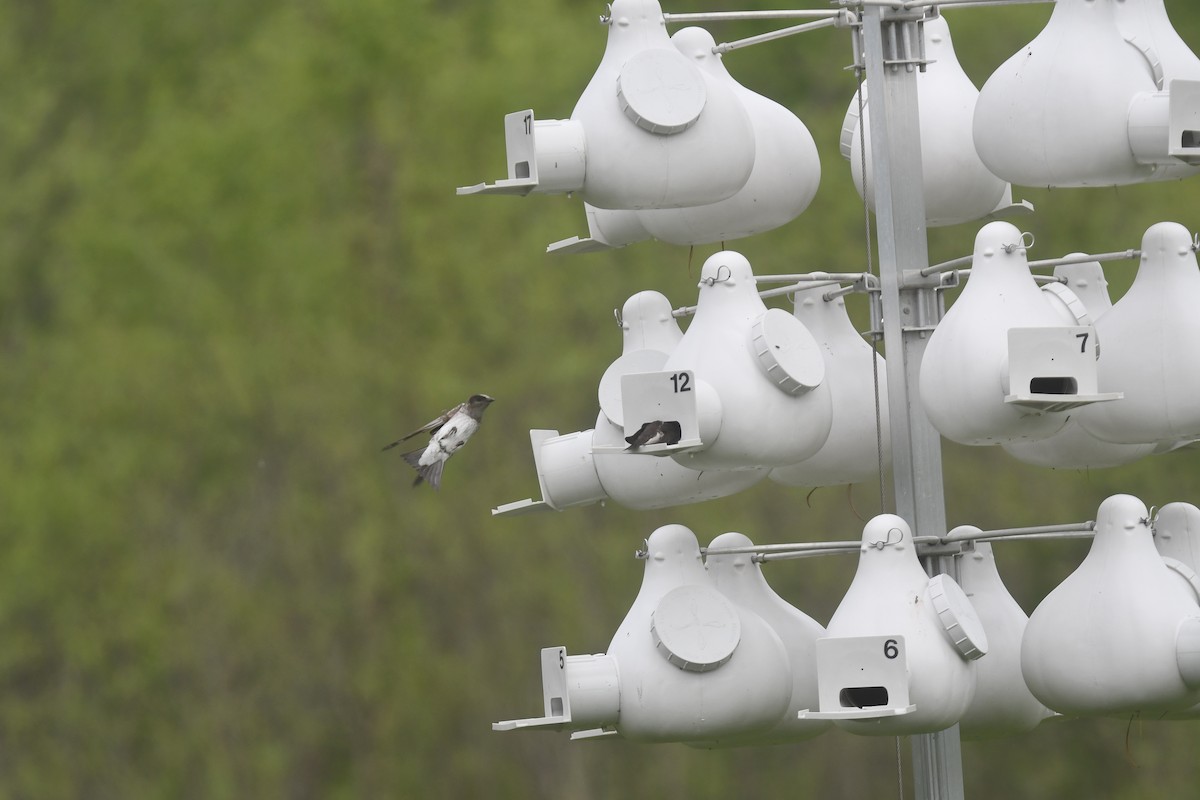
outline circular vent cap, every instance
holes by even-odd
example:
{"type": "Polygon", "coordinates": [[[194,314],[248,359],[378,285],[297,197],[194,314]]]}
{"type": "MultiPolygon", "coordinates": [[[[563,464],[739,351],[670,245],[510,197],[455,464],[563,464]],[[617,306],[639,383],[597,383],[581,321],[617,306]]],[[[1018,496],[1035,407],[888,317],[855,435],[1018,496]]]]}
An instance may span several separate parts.
{"type": "Polygon", "coordinates": [[[781,309],[774,308],[768,310],[757,319],[751,329],[753,351],[763,372],[772,383],[788,394],[799,395],[819,386],[825,377],[825,365],[818,342],[805,326],[791,314],[781,309]]]}
{"type": "Polygon", "coordinates": [[[684,671],[705,672],[718,668],[729,660],[740,641],[740,620],[732,604],[717,590],[700,585],[685,585],[670,591],[660,600],[651,617],[651,631],[657,649],[671,663],[684,671]]]}
{"type": "Polygon", "coordinates": [[[649,132],[659,134],[674,134],[684,131],[695,123],[706,103],[707,91],[703,77],[698,69],[677,52],[664,49],[648,49],[633,55],[621,68],[617,81],[618,99],[623,113],[639,127],[649,132]]]}
{"type": "Polygon", "coordinates": [[[988,652],[988,643],[982,622],[966,594],[954,579],[943,573],[931,578],[928,583],[927,594],[948,638],[957,651],[968,660],[978,659],[988,652]]]}

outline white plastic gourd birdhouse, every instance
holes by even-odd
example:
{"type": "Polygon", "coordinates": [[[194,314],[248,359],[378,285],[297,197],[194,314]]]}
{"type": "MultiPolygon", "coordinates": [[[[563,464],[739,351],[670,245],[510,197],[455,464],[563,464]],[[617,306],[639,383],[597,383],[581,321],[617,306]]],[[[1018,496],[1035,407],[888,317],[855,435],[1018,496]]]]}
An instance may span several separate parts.
{"type": "Polygon", "coordinates": [[[1172,571],[1200,603],[1200,508],[1186,502],[1174,502],[1163,506],[1158,512],[1153,523],[1155,547],[1172,571]]]}
{"type": "MultiPolygon", "coordinates": [[[[1079,423],[1076,415],[1068,414],[1065,425],[1057,432],[1045,438],[1034,441],[1016,441],[1002,444],[1003,449],[1020,461],[1040,467],[1071,469],[1096,469],[1113,467],[1131,463],[1155,452],[1155,444],[1121,444],[1100,440],[1085,430],[1079,423]]],[[[1067,282],[1046,284],[1042,287],[1043,295],[1067,325],[1091,325],[1112,307],[1102,266],[1097,260],[1057,265],[1053,274],[1067,282]]],[[[1097,337],[1098,353],[1104,352],[1097,337]]]]}
{"type": "Polygon", "coordinates": [[[1142,239],[1141,263],[1130,289],[1096,323],[1096,330],[1103,343],[1098,376],[1100,390],[1124,392],[1123,401],[1082,409],[1077,421],[1091,434],[1102,440],[1119,443],[1172,443],[1200,437],[1200,314],[1200,274],[1190,232],[1180,224],[1165,222],[1151,226],[1142,239]]]}
{"type": "Polygon", "coordinates": [[[675,317],[669,300],[659,292],[643,291],[635,294],[626,301],[618,317],[623,337],[621,355],[610,365],[601,378],[598,391],[600,407],[610,421],[620,426],[624,425],[621,405],[621,380],[624,375],[657,371],[661,370],[667,359],[682,338],[683,333],[675,317]]]}
{"type": "Polygon", "coordinates": [[[1056,187],[1118,185],[1185,176],[1197,171],[1186,163],[1198,153],[1191,136],[1200,107],[1195,82],[1178,78],[1163,86],[1163,64],[1153,44],[1163,40],[1164,52],[1177,53],[1176,43],[1162,34],[1165,10],[1159,23],[1142,26],[1142,36],[1136,36],[1138,13],[1118,14],[1122,7],[1138,5],[1143,0],[1059,0],[1043,31],[995,71],[982,88],[976,105],[973,129],[977,151],[991,172],[1017,185],[1056,187]]]}
{"type": "Polygon", "coordinates": [[[550,252],[585,252],[621,246],[652,238],[677,245],[691,245],[733,240],[771,230],[793,220],[806,209],[816,193],[820,179],[820,161],[815,143],[804,123],[782,105],[742,86],[728,73],[720,55],[712,52],[716,44],[709,31],[691,26],[680,30],[670,37],[676,48],[714,80],[729,85],[744,106],[754,131],[754,165],[744,186],[731,196],[715,203],[681,208],[605,209],[584,204],[590,234],[587,239],[572,238],[549,245],[550,252]]]}
{"type": "Polygon", "coordinates": [[[878,474],[880,462],[890,463],[891,446],[885,361],[857,332],[846,311],[844,298],[840,295],[826,300],[828,285],[796,291],[794,314],[814,335],[821,347],[826,366],[826,378],[832,397],[833,419],[829,436],[816,454],[798,463],[771,470],[771,479],[786,486],[829,486],[861,482],[878,474]]]}
{"type": "Polygon", "coordinates": [[[621,713],[617,728],[625,738],[718,744],[723,740],[767,732],[777,727],[788,707],[793,686],[787,650],[777,634],[759,615],[732,602],[714,587],[703,566],[694,533],[681,525],[669,525],[655,531],[646,543],[646,570],[641,590],[607,650],[620,661],[622,678],[621,713]]]}
{"type": "Polygon", "coordinates": [[[976,688],[971,703],[959,722],[963,739],[983,739],[1029,732],[1052,713],[1030,693],[1022,675],[1020,661],[1021,643],[1028,617],[1006,588],[998,572],[991,546],[988,542],[976,542],[965,550],[959,562],[959,582],[974,607],[987,634],[988,654],[976,662],[976,688]]]}
{"type": "Polygon", "coordinates": [[[619,318],[623,336],[623,351],[601,377],[598,393],[601,410],[594,429],[561,435],[555,430],[532,430],[530,435],[542,500],[521,500],[495,508],[494,515],[516,515],[538,510],[558,510],[612,500],[625,507],[639,509],[670,507],[713,499],[741,491],[766,477],[767,469],[711,470],[699,473],[667,459],[650,458],[633,452],[624,437],[621,390],[623,375],[660,369],[682,336],[667,298],[658,292],[642,291],[627,299],[619,318]]]}
{"type": "Polygon", "coordinates": [[[1045,438],[1061,429],[1067,419],[1060,411],[1119,395],[1100,395],[1097,391],[1095,330],[1090,326],[1066,325],[1046,301],[1030,273],[1022,233],[1010,223],[998,221],[985,225],[976,236],[970,280],[930,337],[921,365],[920,396],[931,423],[944,437],[963,444],[980,445],[1045,438]]]}
{"type": "Polygon", "coordinates": [[[825,383],[825,364],[816,339],[800,321],[783,309],[767,309],[758,294],[750,264],[742,255],[727,250],[710,257],[703,267],[694,319],[660,372],[625,375],[622,380],[624,434],[636,441],[670,422],[670,436],[655,435],[646,445],[635,447],[638,453],[672,455],[684,466],[697,470],[772,467],[795,463],[816,454],[828,436],[832,423],[831,395],[825,383]]]}
{"type": "Polygon", "coordinates": [[[928,576],[920,566],[909,525],[900,517],[884,513],[865,525],[859,564],[854,579],[828,625],[826,637],[817,642],[819,709],[805,713],[809,718],[830,719],[851,733],[867,735],[903,735],[939,731],[955,724],[970,705],[976,682],[972,661],[988,653],[988,641],[978,615],[958,584],[949,575],[928,576]]]}
{"type": "Polygon", "coordinates": [[[778,635],[786,648],[793,685],[788,710],[777,726],[747,743],[761,744],[800,740],[818,735],[830,727],[830,722],[800,718],[797,712],[815,707],[818,701],[816,653],[816,641],[826,633],[823,626],[784,600],[770,587],[750,552],[754,543],[741,533],[729,532],[716,537],[709,546],[706,566],[718,590],[740,607],[757,613],[778,635]],[[714,552],[723,549],[741,549],[747,552],[725,554],[714,552]]]}
{"type": "MultiPolygon", "coordinates": [[[[921,158],[927,225],[931,227],[952,225],[980,218],[1012,207],[1011,185],[988,170],[976,153],[972,133],[973,117],[978,91],[963,70],[954,51],[947,22],[941,16],[926,18],[923,27],[928,66],[917,75],[916,81],[921,134],[921,158]]],[[[874,205],[870,126],[869,122],[870,104],[863,85],[862,119],[858,94],[852,98],[842,126],[841,153],[850,163],[856,188],[873,209],[874,205]]]]}
{"type": "Polygon", "coordinates": [[[1130,143],[1137,158],[1155,165],[1154,180],[1178,179],[1195,174],[1200,163],[1200,141],[1195,134],[1200,127],[1200,61],[1175,30],[1168,18],[1163,0],[1126,0],[1115,6],[1117,22],[1127,41],[1144,54],[1150,66],[1158,91],[1136,97],[1131,104],[1129,114],[1130,143]]]}
{"type": "Polygon", "coordinates": [[[1129,495],[1116,495],[1104,500],[1097,512],[1093,545],[1081,565],[1041,601],[1031,616],[1022,641],[1021,664],[1026,683],[1034,695],[1048,707],[1065,714],[1092,715],[1122,715],[1137,712],[1155,713],[1192,707],[1200,698],[1200,609],[1193,595],[1174,577],[1152,542],[1149,512],[1141,501],[1129,495]]]}
{"type": "Polygon", "coordinates": [[[568,120],[535,120],[531,110],[506,117],[506,140],[510,178],[495,184],[461,188],[460,193],[576,192],[593,207],[616,209],[673,208],[713,203],[732,196],[747,183],[755,160],[755,134],[749,116],[730,82],[716,79],[673,46],[667,34],[660,4],[654,0],[613,0],[607,17],[608,41],[600,63],[568,120]]]}
{"type": "Polygon", "coordinates": [[[735,603],[717,589],[706,571],[694,533],[682,525],[668,525],[656,530],[646,541],[644,578],[640,591],[604,655],[570,658],[562,648],[542,650],[545,717],[497,722],[495,730],[545,728],[576,731],[573,738],[618,735],[636,741],[683,742],[699,746],[733,744],[774,731],[786,713],[793,688],[788,651],[773,628],[756,613],[735,603]]]}

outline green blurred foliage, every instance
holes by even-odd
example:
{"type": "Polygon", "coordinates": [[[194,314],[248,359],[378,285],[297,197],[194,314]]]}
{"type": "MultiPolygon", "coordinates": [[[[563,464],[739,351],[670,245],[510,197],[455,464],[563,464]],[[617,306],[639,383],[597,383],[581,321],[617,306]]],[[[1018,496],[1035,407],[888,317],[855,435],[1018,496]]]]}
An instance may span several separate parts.
{"type": "MultiPolygon", "coordinates": [[[[0,199],[0,591],[0,798],[466,797],[661,798],[887,796],[912,783],[906,745],[835,733],[801,745],[716,752],[612,742],[573,745],[557,734],[494,735],[490,721],[538,713],[537,648],[562,643],[573,652],[601,652],[641,583],[633,551],[657,525],[681,521],[704,541],[732,529],[761,542],[851,538],[888,502],[872,484],[807,492],[766,484],[721,502],[636,513],[613,506],[493,520],[490,507],[537,493],[527,429],[586,430],[596,418],[595,383],[621,346],[610,312],[637,290],[654,288],[687,305],[707,254],[655,243],[575,258],[546,256],[545,244],[586,231],[579,201],[560,198],[455,198],[453,187],[502,177],[502,114],[532,105],[543,118],[566,117],[603,51],[602,5],[533,0],[518,6],[450,0],[291,1],[7,0],[0,4],[0,69],[7,78],[0,141],[6,188],[0,199]],[[450,467],[441,493],[410,488],[411,471],[379,447],[475,390],[498,398],[481,433],[450,467]]],[[[864,211],[835,145],[853,84],[846,33],[826,31],[729,54],[725,63],[743,84],[783,102],[805,120],[822,148],[823,184],[814,205],[792,225],[735,245],[762,272],[865,269],[864,211]]],[[[968,797],[1187,796],[1197,782],[1195,725],[1102,720],[1051,724],[1016,740],[963,744],[968,797]]],[[[949,522],[991,527],[1087,520],[1105,495],[1129,491],[1154,504],[1193,498],[1196,456],[1188,452],[1094,473],[1035,471],[992,449],[945,447],[949,522]]],[[[1035,204],[1036,256],[1135,248],[1148,225],[1168,218],[1196,228],[1193,182],[1111,190],[1021,192],[1035,204]]],[[[976,83],[1040,29],[1048,6],[952,12],[960,58],[976,83]]],[[[1027,611],[1077,564],[1086,547],[1063,543],[999,547],[1004,578],[1027,611]]],[[[855,570],[852,559],[823,558],[770,567],[771,584],[799,607],[826,622],[855,570]]],[[[933,260],[969,253],[972,227],[930,231],[933,260]]],[[[1200,10],[1178,1],[1167,4],[1184,39],[1200,43],[1200,10]]],[[[740,22],[713,28],[720,41],[762,31],[740,22]]],[[[1131,277],[1118,265],[1109,279],[1117,295],[1131,277]]],[[[710,0],[672,11],[729,9],[710,0]]]]}

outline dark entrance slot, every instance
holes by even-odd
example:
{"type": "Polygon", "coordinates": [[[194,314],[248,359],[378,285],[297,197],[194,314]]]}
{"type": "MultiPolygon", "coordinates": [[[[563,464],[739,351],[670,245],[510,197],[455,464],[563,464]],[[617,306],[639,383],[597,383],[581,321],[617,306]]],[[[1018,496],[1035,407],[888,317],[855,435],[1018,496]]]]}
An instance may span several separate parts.
{"type": "Polygon", "coordinates": [[[1030,392],[1034,394],[1072,395],[1078,393],[1076,378],[1066,377],[1038,377],[1030,380],[1030,392]]]}
{"type": "Polygon", "coordinates": [[[886,688],[881,686],[872,686],[868,687],[851,687],[843,688],[838,696],[842,707],[852,707],[859,708],[885,706],[888,702],[888,692],[886,688]]]}

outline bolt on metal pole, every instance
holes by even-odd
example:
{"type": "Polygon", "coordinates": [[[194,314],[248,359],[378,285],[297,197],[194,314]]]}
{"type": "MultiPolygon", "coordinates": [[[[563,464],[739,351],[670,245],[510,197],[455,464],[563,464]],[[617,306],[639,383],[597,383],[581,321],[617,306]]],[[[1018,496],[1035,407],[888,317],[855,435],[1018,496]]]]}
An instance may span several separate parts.
{"type": "MultiPolygon", "coordinates": [[[[916,83],[923,51],[922,10],[900,11],[870,5],[863,7],[860,63],[865,66],[871,140],[872,179],[879,257],[896,513],[910,523],[914,536],[945,536],[946,530],[940,436],[927,418],[918,396],[921,358],[938,316],[937,276],[921,277],[919,271],[929,266],[916,83]]],[[[960,739],[957,725],[947,730],[912,737],[913,784],[918,800],[962,800],[964,796],[960,739]]],[[[924,560],[928,572],[953,571],[952,556],[933,554],[924,560]]]]}

